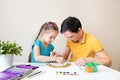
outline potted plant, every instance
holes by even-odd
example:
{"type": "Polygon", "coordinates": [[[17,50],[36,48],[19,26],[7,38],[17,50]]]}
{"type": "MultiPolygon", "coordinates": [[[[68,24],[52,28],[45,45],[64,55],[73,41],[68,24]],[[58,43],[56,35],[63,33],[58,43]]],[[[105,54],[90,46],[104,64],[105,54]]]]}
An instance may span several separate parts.
{"type": "Polygon", "coordinates": [[[13,63],[13,56],[16,55],[20,55],[21,56],[22,55],[21,51],[23,51],[22,47],[18,44],[14,42],[15,43],[13,43],[9,41],[1,41],[0,39],[0,64],[1,68],[0,66],[0,71],[2,71],[6,69],[7,68],[11,67],[13,63]]]}

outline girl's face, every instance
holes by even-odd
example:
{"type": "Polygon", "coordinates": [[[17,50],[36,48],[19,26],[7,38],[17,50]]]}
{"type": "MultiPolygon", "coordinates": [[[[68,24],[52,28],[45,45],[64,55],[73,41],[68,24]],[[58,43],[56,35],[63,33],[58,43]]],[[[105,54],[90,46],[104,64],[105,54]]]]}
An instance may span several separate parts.
{"type": "Polygon", "coordinates": [[[43,35],[42,35],[45,42],[45,43],[49,44],[54,41],[57,35],[58,35],[58,31],[52,30],[49,30],[45,31],[43,35]]]}

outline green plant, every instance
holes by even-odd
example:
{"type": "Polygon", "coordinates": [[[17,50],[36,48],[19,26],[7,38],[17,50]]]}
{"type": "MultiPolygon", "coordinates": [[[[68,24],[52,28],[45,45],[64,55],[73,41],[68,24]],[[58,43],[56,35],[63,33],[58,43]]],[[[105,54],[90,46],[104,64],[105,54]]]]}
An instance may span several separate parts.
{"type": "Polygon", "coordinates": [[[11,54],[20,55],[21,56],[22,55],[21,51],[23,51],[22,47],[18,44],[14,42],[14,43],[9,42],[11,41],[1,41],[0,39],[0,55],[4,55],[11,54]]]}

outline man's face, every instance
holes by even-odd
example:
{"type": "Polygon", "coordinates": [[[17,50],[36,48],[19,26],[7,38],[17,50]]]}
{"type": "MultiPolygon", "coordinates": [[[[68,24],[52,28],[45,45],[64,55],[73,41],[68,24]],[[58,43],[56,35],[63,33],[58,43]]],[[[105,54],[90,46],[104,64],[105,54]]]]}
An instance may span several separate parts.
{"type": "Polygon", "coordinates": [[[78,43],[80,40],[82,35],[79,30],[78,33],[74,33],[69,31],[65,31],[67,32],[64,32],[65,37],[69,40],[75,43],[78,43]]]}

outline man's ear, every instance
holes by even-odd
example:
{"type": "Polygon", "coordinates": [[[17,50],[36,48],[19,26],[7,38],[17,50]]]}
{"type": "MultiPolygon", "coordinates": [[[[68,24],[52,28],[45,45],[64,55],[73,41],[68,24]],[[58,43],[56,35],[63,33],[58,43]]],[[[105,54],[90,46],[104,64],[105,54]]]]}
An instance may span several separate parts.
{"type": "Polygon", "coordinates": [[[83,30],[80,28],[78,28],[78,32],[81,32],[83,30]]]}

